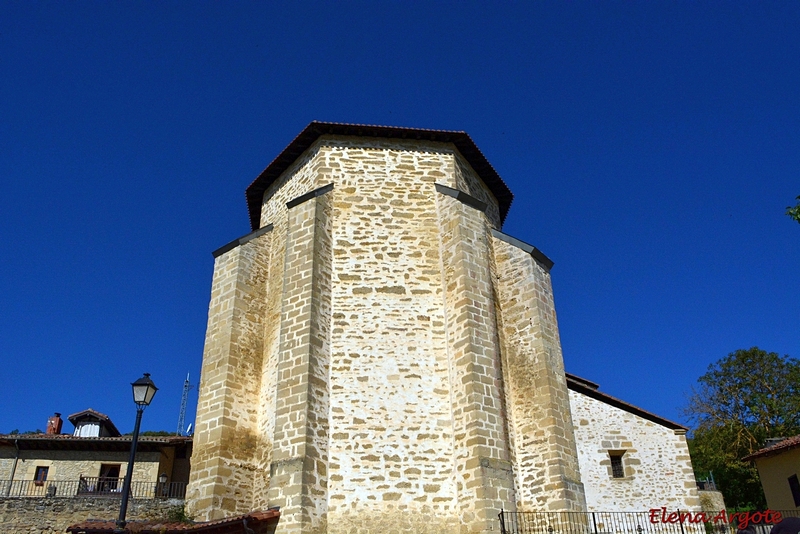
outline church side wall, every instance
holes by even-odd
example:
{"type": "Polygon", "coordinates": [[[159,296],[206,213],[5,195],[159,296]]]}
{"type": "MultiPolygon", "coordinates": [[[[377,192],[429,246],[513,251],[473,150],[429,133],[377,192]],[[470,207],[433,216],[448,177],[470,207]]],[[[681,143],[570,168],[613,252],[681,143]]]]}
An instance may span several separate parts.
{"type": "Polygon", "coordinates": [[[502,371],[500,367],[489,244],[489,230],[483,212],[468,206],[449,196],[441,194],[437,197],[445,311],[446,315],[447,345],[449,349],[455,468],[461,520],[463,525],[469,525],[469,532],[489,532],[497,529],[497,513],[514,500],[512,466],[509,458],[501,391],[502,371]]]}
{"type": "Polygon", "coordinates": [[[216,258],[201,376],[190,482],[187,492],[191,513],[201,520],[209,520],[249,512],[252,508],[254,471],[258,468],[257,457],[262,437],[257,431],[258,407],[263,347],[263,316],[268,266],[265,260],[268,256],[269,232],[235,248],[216,258]]]}
{"type": "Polygon", "coordinates": [[[586,492],[587,505],[590,511],[642,511],[662,507],[692,511],[700,510],[700,504],[687,444],[684,434],[577,392],[569,391],[581,470],[586,492]],[[622,458],[624,478],[613,478],[609,450],[617,454],[624,451],[622,458]]]}
{"type": "Polygon", "coordinates": [[[333,182],[334,219],[333,332],[331,372],[331,442],[329,532],[402,532],[435,533],[459,532],[453,470],[449,380],[442,308],[434,182],[452,176],[452,153],[425,148],[413,141],[393,143],[377,140],[361,140],[352,143],[335,141],[320,149],[333,182]]]}
{"type": "Polygon", "coordinates": [[[571,424],[549,274],[526,253],[491,236],[500,223],[496,199],[451,144],[405,140],[322,136],[265,192],[260,224],[273,230],[216,258],[188,499],[197,519],[212,519],[280,505],[279,533],[367,532],[472,533],[498,531],[498,510],[512,508],[522,491],[531,507],[578,510],[584,507],[571,424]],[[487,204],[484,210],[437,191],[435,183],[463,191],[487,204]],[[286,203],[329,184],[333,186],[298,204],[286,203]],[[523,457],[515,495],[514,469],[523,457]],[[514,465],[509,432],[516,433],[514,465]],[[521,420],[529,414],[536,418],[532,427],[521,420]]]}
{"type": "Polygon", "coordinates": [[[275,426],[269,484],[269,505],[281,507],[281,533],[321,533],[327,531],[327,501],[329,422],[330,313],[330,276],[331,240],[330,203],[327,196],[320,196],[290,208],[288,218],[281,315],[280,355],[277,362],[277,378],[275,426]]]}
{"type": "Polygon", "coordinates": [[[321,167],[323,163],[317,155],[317,146],[311,148],[300,158],[270,187],[265,196],[268,200],[262,206],[261,226],[273,225],[269,250],[267,288],[266,293],[263,338],[263,353],[261,373],[261,386],[258,403],[258,427],[262,445],[257,454],[256,462],[258,466],[255,475],[252,509],[265,509],[269,507],[269,490],[273,445],[272,440],[275,433],[276,401],[280,355],[282,310],[284,305],[284,281],[287,240],[289,236],[289,215],[288,202],[331,182],[321,167]]]}
{"type": "Polygon", "coordinates": [[[574,434],[569,414],[570,408],[549,274],[529,253],[493,236],[492,241],[496,261],[497,285],[506,394],[509,424],[513,438],[513,452],[516,480],[516,506],[519,511],[557,510],[584,511],[585,504],[574,434]]]}

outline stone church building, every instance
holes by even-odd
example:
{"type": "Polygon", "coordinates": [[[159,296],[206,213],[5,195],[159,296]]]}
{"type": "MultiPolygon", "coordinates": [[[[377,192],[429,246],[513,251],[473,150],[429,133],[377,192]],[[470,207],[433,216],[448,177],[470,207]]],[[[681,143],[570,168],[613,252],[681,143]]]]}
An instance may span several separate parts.
{"type": "Polygon", "coordinates": [[[458,533],[498,531],[499,510],[638,510],[663,506],[696,510],[699,504],[682,427],[600,393],[596,384],[565,374],[550,278],[551,261],[538,249],[501,231],[513,194],[466,133],[312,122],[255,180],[245,192],[253,231],[216,251],[188,495],[189,513],[204,521],[280,506],[279,533],[370,532],[458,533]]]}

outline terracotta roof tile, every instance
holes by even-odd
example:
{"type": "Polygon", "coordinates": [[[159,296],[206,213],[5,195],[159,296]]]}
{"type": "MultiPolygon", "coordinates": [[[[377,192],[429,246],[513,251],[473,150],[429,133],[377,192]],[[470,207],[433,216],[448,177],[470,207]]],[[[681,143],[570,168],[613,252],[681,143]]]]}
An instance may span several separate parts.
{"type": "Polygon", "coordinates": [[[110,419],[108,415],[104,414],[92,409],[93,408],[88,408],[88,409],[72,414],[68,416],[68,420],[73,423],[73,419],[88,415],[93,416],[99,419],[109,421],[110,419]]]}
{"type": "Polygon", "coordinates": [[[741,459],[744,461],[751,461],[756,459],[781,453],[787,450],[800,447],[800,434],[786,439],[757,451],[741,459]]]}

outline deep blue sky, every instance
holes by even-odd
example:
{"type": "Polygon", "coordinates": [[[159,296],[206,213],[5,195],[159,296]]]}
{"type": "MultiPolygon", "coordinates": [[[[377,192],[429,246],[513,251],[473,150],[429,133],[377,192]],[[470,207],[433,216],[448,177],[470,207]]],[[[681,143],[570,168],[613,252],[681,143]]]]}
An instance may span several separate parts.
{"type": "MultiPolygon", "coordinates": [[[[800,226],[783,214],[800,192],[800,2],[283,2],[4,2],[0,2],[0,299],[0,367],[3,371],[0,432],[43,428],[52,412],[73,413],[90,407],[110,415],[122,431],[131,431],[135,413],[128,385],[147,370],[161,389],[144,417],[144,428],[175,430],[185,373],[198,383],[213,263],[210,251],[249,231],[244,189],[311,119],[467,131],[516,195],[504,231],[538,247],[556,262],[552,271],[566,370],[600,383],[603,391],[679,422],[686,393],[709,364],[737,349],[755,346],[800,358],[800,226]]],[[[197,390],[191,394],[187,421],[193,421],[197,390]]]]}

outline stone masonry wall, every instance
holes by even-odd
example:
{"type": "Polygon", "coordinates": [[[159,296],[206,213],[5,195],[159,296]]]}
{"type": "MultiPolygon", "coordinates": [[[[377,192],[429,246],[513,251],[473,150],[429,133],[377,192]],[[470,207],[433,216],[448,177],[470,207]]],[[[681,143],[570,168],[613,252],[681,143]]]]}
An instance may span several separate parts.
{"type": "Polygon", "coordinates": [[[317,533],[326,531],[327,509],[328,438],[330,343],[330,268],[331,252],[329,202],[324,195],[293,207],[289,212],[285,253],[280,353],[278,360],[275,425],[269,483],[269,505],[281,507],[281,530],[288,533],[302,532],[317,533]]]}
{"type": "Polygon", "coordinates": [[[258,403],[263,346],[264,310],[268,267],[264,259],[271,238],[268,232],[216,258],[200,387],[190,481],[186,494],[193,508],[190,512],[205,520],[246,513],[252,510],[252,489],[264,438],[258,429],[259,416],[258,403]]]}
{"type": "Polygon", "coordinates": [[[509,425],[513,439],[512,451],[516,478],[516,507],[520,511],[555,510],[584,511],[586,506],[570,414],[570,408],[549,272],[527,252],[497,237],[492,237],[496,265],[498,308],[501,325],[501,345],[504,356],[505,384],[509,425]]]}
{"type": "MultiPolygon", "coordinates": [[[[130,452],[67,451],[49,451],[45,450],[29,451],[24,450],[20,453],[13,480],[34,480],[36,467],[49,467],[47,478],[50,481],[78,481],[81,476],[88,477],[99,477],[101,464],[120,464],[120,476],[125,476],[130,452]]],[[[133,476],[133,481],[156,481],[160,472],[171,472],[162,462],[161,454],[157,452],[146,452],[138,451],[136,457],[133,476]]],[[[0,465],[0,480],[9,480],[11,477],[12,459],[0,465]]],[[[0,487],[0,496],[4,489],[0,487]]],[[[6,452],[13,454],[13,449],[6,452]]]]}
{"type": "Polygon", "coordinates": [[[475,532],[490,531],[493,527],[497,512],[514,501],[512,468],[509,456],[501,386],[502,376],[495,318],[494,291],[490,269],[489,232],[484,213],[447,195],[438,195],[442,268],[442,283],[445,296],[446,331],[450,365],[451,398],[453,417],[454,453],[460,520],[475,532]]]}
{"type": "Polygon", "coordinates": [[[466,161],[458,152],[455,152],[453,160],[454,168],[454,174],[452,183],[442,182],[438,182],[453,188],[464,192],[486,204],[486,208],[483,212],[487,219],[489,226],[499,230],[502,226],[499,210],[499,206],[492,193],[466,161]]]}
{"type": "Polygon", "coordinates": [[[265,203],[262,215],[262,227],[272,224],[271,240],[266,259],[269,269],[265,291],[266,295],[263,337],[263,351],[260,375],[260,390],[257,398],[250,400],[258,406],[258,426],[262,446],[257,458],[258,468],[255,472],[254,487],[264,489],[252,493],[252,509],[265,509],[269,507],[270,472],[273,460],[273,439],[276,428],[276,407],[278,387],[278,368],[281,354],[283,309],[286,302],[284,295],[284,279],[289,218],[289,210],[286,205],[289,201],[330,182],[322,182],[327,178],[319,174],[320,159],[316,157],[318,149],[312,148],[281,176],[265,195],[271,202],[265,203]]]}
{"type": "Polygon", "coordinates": [[[15,452],[14,450],[9,448],[7,451],[0,449],[0,480],[7,480],[11,478],[11,474],[13,463],[13,456],[15,452]]]}
{"type": "MultiPolygon", "coordinates": [[[[63,534],[68,526],[91,519],[116,520],[118,516],[120,503],[119,499],[77,498],[0,498],[0,531],[4,534],[63,534]]],[[[148,500],[131,499],[126,516],[128,521],[168,518],[169,511],[184,505],[182,500],[148,500]]]]}
{"type": "Polygon", "coordinates": [[[515,499],[501,362],[491,229],[500,226],[498,202],[453,145],[426,141],[322,136],[265,191],[260,225],[273,230],[216,258],[188,498],[197,519],[211,519],[275,505],[281,506],[280,532],[383,532],[457,533],[497,531],[499,508],[513,508],[515,499]],[[460,189],[487,204],[482,211],[436,191],[436,184],[460,189]],[[230,452],[229,448],[251,443],[246,454],[230,452]]]}
{"type": "Polygon", "coordinates": [[[687,444],[684,434],[571,390],[570,399],[582,477],[585,485],[587,505],[590,511],[643,511],[664,506],[672,510],[699,511],[700,504],[687,444]],[[613,478],[609,451],[624,452],[622,459],[625,478],[613,478]]]}
{"type": "Polygon", "coordinates": [[[448,175],[449,154],[411,142],[370,144],[337,141],[324,148],[325,166],[333,183],[334,223],[333,329],[331,375],[331,468],[329,480],[330,504],[328,523],[330,532],[381,531],[400,528],[422,532],[449,532],[456,525],[453,493],[449,393],[440,298],[439,263],[433,182],[448,175]]]}

